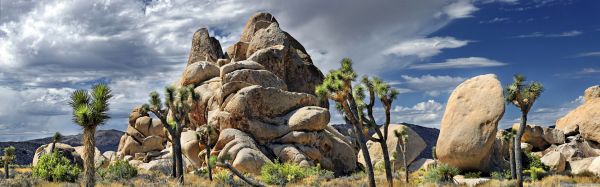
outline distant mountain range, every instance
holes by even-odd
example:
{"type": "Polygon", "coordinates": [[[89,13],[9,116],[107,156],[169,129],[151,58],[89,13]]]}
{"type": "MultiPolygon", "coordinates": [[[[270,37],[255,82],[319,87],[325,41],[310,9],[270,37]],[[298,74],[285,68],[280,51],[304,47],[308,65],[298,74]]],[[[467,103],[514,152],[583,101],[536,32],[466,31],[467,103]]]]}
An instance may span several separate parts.
{"type": "MultiPolygon", "coordinates": [[[[52,142],[52,137],[47,137],[45,138],[38,139],[16,142],[0,142],[0,148],[3,148],[9,146],[14,146],[16,149],[16,154],[17,158],[15,163],[20,165],[24,165],[31,164],[36,150],[39,146],[52,142]]],[[[96,146],[101,152],[110,151],[117,151],[118,146],[120,139],[124,132],[112,129],[110,130],[98,130],[95,135],[96,141],[96,146]]],[[[78,146],[82,145],[82,133],[77,135],[64,136],[60,143],[68,144],[74,146],[78,146]]],[[[2,154],[2,150],[0,149],[0,153],[2,154]]]]}

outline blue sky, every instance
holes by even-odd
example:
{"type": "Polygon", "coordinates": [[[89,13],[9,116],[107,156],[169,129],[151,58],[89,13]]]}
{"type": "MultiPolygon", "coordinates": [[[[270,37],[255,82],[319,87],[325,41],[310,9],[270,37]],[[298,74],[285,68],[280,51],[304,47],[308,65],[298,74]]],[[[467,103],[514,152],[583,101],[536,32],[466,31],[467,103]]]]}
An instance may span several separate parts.
{"type": "MultiPolygon", "coordinates": [[[[106,82],[114,89],[115,97],[111,103],[111,120],[102,128],[123,130],[127,126],[126,118],[133,107],[145,102],[150,91],[159,90],[179,77],[186,62],[193,31],[206,26],[225,48],[237,41],[246,19],[258,10],[273,13],[282,27],[302,43],[311,55],[315,64],[325,73],[339,65],[339,60],[344,57],[353,58],[358,73],[382,77],[402,92],[394,105],[393,122],[406,122],[438,128],[449,95],[454,87],[470,77],[490,73],[497,74],[503,85],[510,84],[512,74],[523,73],[528,79],[542,82],[547,88],[529,116],[531,123],[553,125],[554,121],[581,103],[584,88],[599,84],[600,70],[600,2],[592,0],[456,0],[422,1],[418,0],[369,2],[361,1],[266,1],[226,0],[222,1],[160,0],[151,1],[107,0],[94,1],[78,0],[35,1],[30,0],[0,0],[0,109],[0,141],[29,139],[48,136],[58,130],[66,134],[77,134],[81,130],[71,122],[67,99],[73,89],[88,88],[95,82],[106,82]]],[[[503,128],[517,121],[518,110],[509,105],[499,127],[503,128]]],[[[332,122],[340,122],[339,115],[334,115],[332,122]]]]}

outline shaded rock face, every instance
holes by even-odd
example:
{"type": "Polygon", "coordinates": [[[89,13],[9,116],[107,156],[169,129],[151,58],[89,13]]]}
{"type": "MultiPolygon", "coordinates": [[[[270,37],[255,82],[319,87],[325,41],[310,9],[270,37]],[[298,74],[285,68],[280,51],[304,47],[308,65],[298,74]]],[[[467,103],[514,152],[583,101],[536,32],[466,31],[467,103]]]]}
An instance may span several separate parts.
{"type": "Polygon", "coordinates": [[[436,152],[440,161],[459,168],[463,170],[481,170],[486,171],[491,169],[490,155],[492,152],[492,146],[495,140],[497,125],[504,113],[504,100],[502,87],[494,74],[488,74],[471,78],[460,84],[452,93],[449,98],[444,115],[442,119],[440,132],[437,143],[436,152]]]}
{"type": "MultiPolygon", "coordinates": [[[[356,154],[349,140],[328,125],[330,116],[328,105],[317,98],[314,93],[315,87],[322,82],[324,76],[313,64],[305,48],[289,34],[282,30],[273,16],[267,13],[257,13],[250,18],[243,31],[239,42],[228,48],[226,55],[220,57],[219,44],[209,36],[207,29],[200,29],[194,35],[188,63],[176,86],[194,85],[194,92],[201,96],[199,101],[192,103],[190,124],[184,131],[181,138],[183,154],[188,168],[198,168],[206,165],[204,157],[208,154],[228,159],[239,171],[258,174],[263,164],[271,163],[277,159],[281,162],[293,162],[305,167],[319,165],[338,174],[346,174],[356,170],[357,166],[356,154]],[[211,142],[211,153],[206,152],[204,141],[195,136],[197,132],[205,129],[208,125],[214,127],[218,135],[211,142]]],[[[135,108],[130,117],[130,125],[119,149],[122,154],[131,156],[129,161],[144,167],[148,165],[134,161],[154,151],[159,151],[165,147],[151,147],[147,148],[143,140],[156,134],[146,134],[136,126],[156,121],[135,108]]],[[[164,154],[156,159],[164,159],[164,154]]],[[[150,163],[144,159],[140,159],[145,163],[150,163]]]]}
{"type": "Polygon", "coordinates": [[[561,130],[568,135],[572,135],[580,133],[583,138],[588,140],[592,140],[596,142],[600,142],[600,94],[598,94],[600,86],[596,85],[587,89],[584,93],[584,103],[573,110],[563,117],[557,120],[556,124],[556,128],[561,130]]]}
{"type": "MultiPolygon", "coordinates": [[[[406,155],[407,164],[410,165],[420,154],[427,146],[423,138],[418,135],[415,131],[408,127],[404,125],[398,124],[390,124],[388,131],[388,138],[386,142],[387,143],[388,151],[390,155],[390,159],[392,159],[392,154],[397,152],[397,155],[394,164],[393,162],[394,169],[398,169],[403,168],[404,161],[402,155],[403,151],[400,147],[403,142],[393,134],[395,130],[404,130],[408,132],[408,139],[406,155]]],[[[368,141],[367,144],[373,165],[375,166],[379,165],[384,166],[384,161],[381,146],[378,142],[368,141]]],[[[362,149],[358,154],[358,159],[361,164],[365,164],[364,158],[362,155],[362,149]]],[[[377,138],[377,135],[373,135],[374,138],[377,138]]]]}
{"type": "Polygon", "coordinates": [[[210,36],[206,28],[203,28],[196,31],[193,36],[191,48],[188,60],[188,65],[194,63],[198,61],[207,61],[211,62],[216,63],[218,59],[222,58],[224,56],[222,50],[221,46],[218,40],[210,36]]]}

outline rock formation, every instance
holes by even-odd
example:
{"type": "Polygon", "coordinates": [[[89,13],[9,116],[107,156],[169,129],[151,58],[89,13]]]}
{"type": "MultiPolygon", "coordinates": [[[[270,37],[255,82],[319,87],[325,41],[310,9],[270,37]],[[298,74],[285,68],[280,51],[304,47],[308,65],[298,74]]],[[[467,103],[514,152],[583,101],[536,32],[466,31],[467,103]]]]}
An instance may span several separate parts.
{"type": "MultiPolygon", "coordinates": [[[[543,150],[547,148],[551,145],[564,144],[565,142],[565,135],[561,130],[553,128],[544,127],[532,124],[527,124],[525,128],[523,136],[521,140],[523,143],[527,143],[533,146],[534,150],[543,150]]],[[[513,130],[516,131],[520,124],[515,122],[512,127],[513,130]]]]}
{"type": "MultiPolygon", "coordinates": [[[[218,40],[210,36],[207,29],[199,29],[194,34],[188,62],[178,82],[173,85],[180,87],[194,85],[194,92],[199,94],[201,99],[192,105],[190,115],[192,124],[184,131],[181,138],[183,154],[187,171],[204,166],[205,154],[210,154],[222,159],[228,158],[232,165],[240,171],[257,174],[264,163],[270,163],[279,158],[279,162],[291,162],[304,166],[315,166],[319,164],[322,168],[334,171],[338,174],[346,174],[357,169],[356,153],[352,147],[351,142],[332,127],[328,126],[330,115],[327,102],[320,101],[314,94],[315,86],[321,83],[324,77],[320,70],[314,66],[310,57],[302,45],[288,33],[282,30],[273,16],[267,13],[257,13],[250,18],[243,29],[241,39],[222,54],[218,40]],[[206,153],[204,141],[199,141],[197,136],[208,124],[218,131],[218,136],[211,137],[212,153],[206,153]]],[[[164,149],[163,142],[168,139],[163,132],[154,128],[163,128],[160,124],[137,108],[132,111],[127,132],[122,138],[118,153],[125,156],[140,167],[148,167],[154,160],[163,159],[171,153],[160,154],[156,159],[146,159],[141,162],[137,158],[164,149]]]]}
{"type": "Polygon", "coordinates": [[[440,161],[459,168],[462,170],[481,170],[486,171],[492,169],[491,159],[492,147],[494,143],[497,129],[498,122],[502,117],[504,113],[504,100],[502,86],[494,74],[488,74],[475,77],[467,80],[459,85],[452,93],[449,98],[444,115],[442,119],[440,132],[437,143],[436,152],[440,161]]]}
{"type": "Polygon", "coordinates": [[[584,103],[561,118],[556,122],[556,128],[562,130],[565,134],[570,135],[580,133],[584,139],[591,140],[596,142],[600,142],[600,86],[596,85],[589,88],[585,90],[584,95],[584,103]]]}
{"type": "Polygon", "coordinates": [[[132,159],[138,160],[142,162],[148,162],[154,158],[162,155],[161,152],[165,147],[165,143],[167,140],[167,132],[160,120],[151,118],[148,113],[144,112],[140,105],[139,107],[134,108],[130,114],[127,128],[125,134],[121,137],[117,151],[114,158],[124,158],[128,161],[132,159]]]}

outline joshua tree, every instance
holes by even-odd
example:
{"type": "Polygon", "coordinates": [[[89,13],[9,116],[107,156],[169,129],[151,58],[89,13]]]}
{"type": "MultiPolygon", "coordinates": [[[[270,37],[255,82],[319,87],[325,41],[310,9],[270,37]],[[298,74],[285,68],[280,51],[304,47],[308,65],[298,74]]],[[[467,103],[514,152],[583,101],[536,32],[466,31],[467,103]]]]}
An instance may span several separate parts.
{"type": "Polygon", "coordinates": [[[392,168],[391,168],[389,152],[387,147],[388,131],[390,122],[391,112],[390,112],[392,104],[398,94],[397,90],[391,88],[391,86],[380,79],[376,77],[370,79],[369,77],[363,76],[361,83],[354,88],[353,96],[357,103],[359,118],[364,121],[365,125],[375,132],[378,138],[373,138],[366,135],[371,140],[379,143],[382,149],[382,154],[384,158],[384,164],[386,171],[386,178],[389,186],[393,186],[392,168]],[[386,118],[382,125],[377,125],[373,112],[376,97],[378,97],[384,108],[386,118]],[[369,93],[368,101],[366,101],[365,91],[369,93]],[[383,127],[383,133],[381,132],[380,127],[383,127]],[[365,108],[367,114],[365,117],[365,108]]]}
{"type": "Polygon", "coordinates": [[[366,145],[366,136],[364,132],[369,130],[363,126],[364,122],[362,117],[359,113],[360,109],[359,109],[352,91],[352,82],[356,80],[357,75],[352,68],[352,63],[350,59],[344,58],[341,62],[341,68],[337,70],[333,70],[328,74],[326,76],[322,84],[316,87],[316,94],[322,99],[330,99],[336,102],[336,108],[341,111],[347,121],[348,121],[353,125],[355,132],[355,138],[358,140],[360,148],[365,159],[369,181],[369,187],[375,187],[375,182],[373,168],[368,149],[366,145]]]}
{"type": "Polygon", "coordinates": [[[514,140],[515,134],[513,130],[510,131],[503,134],[503,140],[509,143],[509,153],[510,163],[511,175],[511,179],[515,179],[516,177],[515,158],[514,144],[514,140]]]}
{"type": "Polygon", "coordinates": [[[211,145],[210,136],[214,134],[215,132],[214,128],[211,126],[207,124],[206,127],[205,131],[199,134],[197,134],[197,138],[199,141],[200,142],[206,145],[205,148],[206,148],[205,161],[206,165],[207,163],[207,167],[209,179],[211,181],[213,180],[212,175],[212,168],[214,165],[211,160],[211,156],[210,155],[211,151],[211,147],[209,146],[211,145]]]}
{"type": "Polygon", "coordinates": [[[62,138],[62,135],[58,132],[56,132],[53,136],[53,140],[51,146],[51,152],[54,152],[56,143],[60,142],[62,138]]]}
{"type": "Polygon", "coordinates": [[[377,78],[362,77],[360,84],[353,88],[352,84],[357,77],[352,67],[351,59],[345,58],[341,62],[341,68],[330,72],[321,85],[317,86],[316,93],[321,99],[330,99],[336,102],[336,108],[343,114],[346,121],[353,125],[355,129],[357,138],[365,160],[371,186],[374,186],[374,175],[371,161],[366,144],[367,139],[380,143],[382,150],[386,172],[387,183],[391,187],[393,183],[392,170],[390,162],[390,157],[386,143],[389,124],[390,124],[390,112],[392,103],[398,94],[398,90],[392,89],[390,85],[377,78]],[[374,105],[377,97],[385,109],[385,120],[382,125],[378,125],[373,114],[373,109],[374,105]],[[368,132],[369,128],[377,134],[376,138],[369,136],[368,132]],[[369,92],[367,100],[365,92],[369,92]],[[383,133],[381,132],[380,127],[383,127],[383,133]]]}
{"type": "Polygon", "coordinates": [[[180,138],[184,128],[189,126],[190,122],[189,114],[192,109],[192,105],[197,102],[200,98],[198,94],[194,92],[194,85],[190,85],[179,89],[171,86],[165,88],[165,97],[164,106],[157,92],[151,92],[150,97],[149,104],[144,104],[142,108],[145,111],[150,111],[158,117],[165,126],[172,139],[173,165],[176,165],[176,172],[175,177],[177,177],[180,185],[183,185],[184,180],[183,161],[180,138]]]}
{"type": "Polygon", "coordinates": [[[405,181],[406,183],[410,182],[408,180],[409,175],[408,171],[408,167],[406,159],[407,146],[408,142],[408,134],[406,130],[404,129],[400,130],[396,130],[394,131],[394,135],[398,138],[400,145],[401,150],[402,152],[403,160],[403,164],[405,172],[405,181]]]}
{"type": "Polygon", "coordinates": [[[98,84],[93,86],[91,92],[84,90],[77,90],[72,93],[70,104],[73,110],[73,121],[82,127],[83,131],[84,158],[84,164],[85,176],[84,181],[86,187],[90,187],[95,185],[95,166],[94,162],[95,150],[95,142],[94,135],[98,125],[102,125],[110,118],[108,115],[109,105],[108,101],[112,96],[110,88],[104,84],[98,84]]]}
{"type": "Polygon", "coordinates": [[[543,91],[543,84],[536,82],[532,82],[529,84],[525,84],[525,77],[521,75],[515,75],[513,79],[513,83],[508,86],[505,91],[505,97],[507,102],[511,103],[521,110],[521,120],[519,128],[514,139],[515,158],[516,164],[516,168],[517,186],[522,187],[523,185],[522,173],[523,169],[522,167],[521,152],[520,143],[523,135],[526,124],[527,119],[527,115],[536,100],[541,94],[543,91]]]}
{"type": "Polygon", "coordinates": [[[2,160],[4,164],[4,168],[5,178],[8,179],[9,177],[9,165],[15,158],[15,147],[11,146],[7,147],[5,147],[3,151],[4,151],[4,155],[2,158],[2,160]]]}

